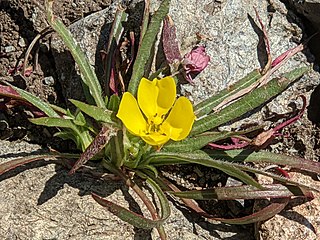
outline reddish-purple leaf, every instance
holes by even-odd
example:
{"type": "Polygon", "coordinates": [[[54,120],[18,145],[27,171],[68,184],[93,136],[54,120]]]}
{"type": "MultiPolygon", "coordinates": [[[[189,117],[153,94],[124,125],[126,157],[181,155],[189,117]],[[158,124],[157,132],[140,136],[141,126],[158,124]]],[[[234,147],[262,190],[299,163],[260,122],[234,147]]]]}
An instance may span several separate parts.
{"type": "Polygon", "coordinates": [[[233,142],[233,144],[224,145],[212,143],[209,143],[208,146],[209,146],[213,149],[226,150],[238,149],[243,148],[249,145],[251,143],[247,141],[241,141],[240,139],[233,137],[231,137],[231,139],[233,142]]]}
{"type": "Polygon", "coordinates": [[[100,203],[99,204],[118,217],[122,220],[136,227],[144,229],[150,229],[161,226],[163,222],[163,220],[152,220],[144,217],[138,214],[126,209],[125,208],[120,206],[105,199],[94,193],[92,193],[92,196],[96,202],[100,203]]]}
{"type": "Polygon", "coordinates": [[[166,59],[169,64],[173,64],[176,60],[180,61],[182,57],[180,53],[179,46],[176,36],[176,29],[172,20],[171,17],[167,16],[164,20],[164,23],[162,33],[162,39],[163,49],[166,59]]]}
{"type": "Polygon", "coordinates": [[[209,220],[211,219],[222,222],[232,224],[249,224],[257,222],[265,221],[271,218],[282,211],[286,206],[288,204],[289,200],[288,198],[285,198],[281,199],[275,199],[271,201],[272,203],[266,207],[250,215],[244,217],[238,218],[229,219],[223,218],[209,218],[209,220]]]}
{"type": "Polygon", "coordinates": [[[254,8],[256,15],[257,18],[260,24],[263,35],[264,44],[266,49],[267,59],[268,57],[267,62],[263,70],[262,69],[262,74],[266,73],[271,67],[272,60],[271,55],[269,39],[267,33],[266,29],[260,17],[256,8],[254,6],[254,8]]]}
{"type": "Polygon", "coordinates": [[[0,84],[0,96],[2,96],[10,98],[18,99],[22,100],[21,96],[10,86],[5,86],[0,84]]]}
{"type": "Polygon", "coordinates": [[[93,157],[102,150],[109,141],[113,135],[114,136],[117,132],[112,128],[105,126],[104,125],[99,133],[92,142],[87,148],[80,156],[80,157],[69,172],[70,175],[75,173],[75,171],[85,164],[85,163],[93,157]]]}
{"type": "Polygon", "coordinates": [[[273,61],[271,65],[273,69],[274,66],[275,67],[280,64],[282,65],[282,61],[283,62],[304,49],[304,44],[299,44],[299,45],[293,48],[286,51],[279,56],[273,61]]]}
{"type": "Polygon", "coordinates": [[[273,128],[263,132],[258,135],[252,142],[252,144],[260,148],[264,148],[278,135],[280,130],[285,127],[295,122],[301,118],[306,108],[307,102],[306,97],[302,95],[299,96],[303,99],[303,104],[302,108],[297,115],[282,123],[273,128]]]}
{"type": "Polygon", "coordinates": [[[21,63],[21,64],[16,67],[12,68],[9,69],[8,72],[9,75],[14,75],[18,73],[22,70],[22,75],[28,77],[30,76],[33,71],[33,67],[31,66],[27,67],[24,71],[23,73],[23,70],[24,64],[21,63]]]}
{"type": "Polygon", "coordinates": [[[133,62],[135,55],[135,36],[133,31],[131,31],[130,34],[130,39],[131,53],[131,57],[126,68],[125,73],[127,73],[133,62]]]}
{"type": "Polygon", "coordinates": [[[310,198],[312,198],[313,195],[311,191],[297,186],[290,186],[290,190],[285,186],[281,184],[269,184],[263,185],[264,189],[258,189],[252,186],[248,185],[237,186],[223,187],[218,187],[210,189],[175,192],[172,194],[181,198],[191,199],[198,200],[210,200],[214,199],[223,200],[246,199],[256,199],[279,198],[284,198],[296,196],[304,196],[310,198]]]}
{"type": "Polygon", "coordinates": [[[58,156],[47,154],[43,154],[45,155],[40,155],[30,156],[14,159],[0,164],[0,175],[6,172],[16,168],[20,166],[31,162],[48,159],[52,160],[56,160],[54,159],[58,156]]]}
{"type": "Polygon", "coordinates": [[[34,115],[34,116],[39,117],[45,116],[45,114],[37,108],[28,102],[23,99],[16,90],[14,90],[11,86],[7,86],[3,85],[0,84],[0,97],[1,95],[4,99],[4,101],[0,102],[0,109],[5,110],[16,106],[23,105],[29,108],[30,110],[34,115]]]}
{"type": "Polygon", "coordinates": [[[111,60],[110,78],[109,81],[109,87],[112,91],[114,94],[118,94],[118,89],[117,84],[118,86],[118,80],[117,82],[116,76],[115,61],[116,61],[115,56],[116,55],[114,52],[114,56],[111,60]]]}

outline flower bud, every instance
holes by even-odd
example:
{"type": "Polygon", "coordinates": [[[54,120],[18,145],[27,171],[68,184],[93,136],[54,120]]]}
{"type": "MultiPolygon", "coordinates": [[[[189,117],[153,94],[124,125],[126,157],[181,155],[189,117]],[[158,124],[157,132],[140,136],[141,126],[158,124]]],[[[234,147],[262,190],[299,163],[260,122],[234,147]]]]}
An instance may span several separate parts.
{"type": "Polygon", "coordinates": [[[198,46],[185,55],[182,62],[183,68],[184,68],[187,80],[192,83],[192,78],[189,74],[197,74],[204,70],[207,66],[210,60],[210,58],[207,54],[204,46],[198,46]]]}

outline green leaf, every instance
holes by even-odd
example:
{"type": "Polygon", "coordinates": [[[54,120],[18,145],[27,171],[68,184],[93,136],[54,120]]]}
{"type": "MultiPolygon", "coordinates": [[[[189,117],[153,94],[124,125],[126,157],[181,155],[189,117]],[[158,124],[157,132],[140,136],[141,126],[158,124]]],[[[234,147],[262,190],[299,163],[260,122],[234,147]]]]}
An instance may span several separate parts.
{"type": "Polygon", "coordinates": [[[163,223],[163,220],[151,220],[124,208],[101,197],[96,194],[92,193],[92,196],[99,204],[118,217],[122,220],[136,227],[144,229],[150,229],[158,227],[163,223]]]}
{"type": "Polygon", "coordinates": [[[57,118],[51,117],[40,117],[42,118],[29,119],[32,123],[49,127],[60,127],[65,128],[76,129],[76,125],[74,124],[72,119],[57,118]]]}
{"type": "Polygon", "coordinates": [[[73,132],[67,129],[66,130],[57,132],[52,136],[57,137],[58,137],[64,140],[68,140],[70,139],[76,143],[77,143],[77,140],[74,135],[73,132]]]}
{"type": "Polygon", "coordinates": [[[78,108],[89,116],[95,119],[95,120],[107,123],[113,124],[113,122],[111,118],[112,115],[112,111],[108,110],[107,109],[91,105],[89,105],[80,101],[74,100],[70,99],[72,100],[68,100],[71,102],[78,108]]]}
{"type": "Polygon", "coordinates": [[[86,126],[86,120],[83,114],[81,114],[83,113],[79,111],[76,116],[74,120],[73,121],[76,125],[84,127],[82,126],[86,126]]]}
{"type": "Polygon", "coordinates": [[[144,36],[139,49],[137,55],[133,68],[133,72],[128,88],[128,92],[132,93],[135,97],[138,87],[140,81],[143,76],[148,76],[149,74],[145,72],[145,67],[149,59],[153,56],[151,55],[153,46],[156,40],[156,38],[160,30],[161,24],[165,16],[168,14],[169,10],[170,0],[163,0],[160,5],[159,9],[154,13],[148,26],[148,28],[144,36]]]}
{"type": "Polygon", "coordinates": [[[256,152],[247,148],[246,150],[232,150],[224,151],[214,150],[210,151],[210,156],[214,158],[227,160],[233,162],[244,162],[267,163],[265,162],[280,165],[284,165],[288,166],[292,168],[300,169],[315,173],[320,174],[320,162],[313,161],[302,158],[274,153],[263,150],[256,152]]]}
{"type": "Polygon", "coordinates": [[[170,206],[168,202],[168,200],[163,192],[159,186],[155,181],[148,177],[147,180],[147,182],[152,188],[156,194],[159,200],[161,208],[161,213],[160,218],[162,223],[167,219],[168,219],[171,213],[170,206]]]}
{"type": "MultiPolygon", "coordinates": [[[[114,52],[117,48],[121,38],[124,30],[122,23],[127,20],[128,15],[126,12],[126,7],[120,4],[119,4],[116,12],[115,15],[111,30],[109,34],[109,40],[107,45],[107,49],[106,51],[107,57],[105,61],[105,78],[107,83],[109,83],[112,64],[112,61],[114,57],[114,52]]],[[[106,84],[105,89],[108,93],[109,90],[109,86],[110,85],[106,84]]]]}
{"type": "Polygon", "coordinates": [[[214,199],[223,200],[246,199],[259,199],[276,198],[280,198],[298,196],[304,196],[308,195],[307,191],[296,186],[293,186],[290,190],[286,187],[280,184],[271,184],[267,185],[262,185],[264,189],[258,189],[252,186],[248,185],[227,187],[217,187],[212,189],[200,190],[187,191],[179,192],[169,192],[177,197],[198,200],[210,200],[214,199]]]}
{"type": "Polygon", "coordinates": [[[259,88],[253,90],[234,103],[232,103],[218,112],[214,113],[202,118],[194,123],[192,130],[190,134],[195,135],[201,133],[219,126],[237,118],[269,101],[271,99],[286,89],[288,85],[308,71],[308,67],[303,67],[294,70],[288,73],[284,74],[283,78],[277,79],[279,78],[273,79],[265,85],[259,88]]]}
{"type": "Polygon", "coordinates": [[[239,91],[247,87],[248,87],[258,80],[261,76],[260,72],[257,70],[253,70],[253,71],[249,73],[249,74],[232,85],[214,95],[195,105],[194,109],[195,115],[199,118],[207,114],[212,111],[212,109],[218,105],[221,102],[228,97],[235,94],[239,91]]]}
{"type": "Polygon", "coordinates": [[[47,103],[43,101],[39,98],[26,91],[14,86],[10,84],[11,87],[19,93],[22,98],[29,102],[36,107],[42,111],[48,116],[51,117],[56,117],[56,118],[60,117],[58,113],[54,111],[52,107],[47,103]]]}
{"type": "Polygon", "coordinates": [[[242,131],[232,132],[225,131],[223,132],[205,132],[205,133],[194,136],[189,137],[181,141],[170,141],[169,143],[165,144],[163,148],[162,149],[163,151],[176,152],[190,152],[201,149],[203,147],[207,145],[208,143],[213,142],[219,141],[233,136],[237,136],[245,134],[256,130],[261,128],[261,126],[257,126],[242,131]]]}
{"type": "Polygon", "coordinates": [[[108,106],[108,109],[114,112],[118,112],[119,107],[120,103],[120,99],[118,95],[112,94],[114,95],[111,95],[108,106]]]}
{"type": "Polygon", "coordinates": [[[235,163],[233,161],[232,165],[237,168],[247,172],[255,173],[256,174],[260,174],[271,178],[287,186],[288,187],[292,185],[292,186],[296,186],[314,191],[320,192],[319,190],[311,187],[304,184],[299,183],[291,180],[285,177],[280,176],[276,174],[269,172],[244,165],[235,163]]]}
{"type": "Polygon", "coordinates": [[[73,119],[56,118],[48,117],[40,117],[42,118],[30,119],[29,119],[32,123],[45,126],[52,127],[68,128],[72,130],[72,132],[71,132],[74,136],[75,137],[70,139],[74,140],[78,148],[83,151],[88,147],[92,140],[92,138],[90,134],[86,128],[81,128],[74,124],[73,119]]]}
{"type": "Polygon", "coordinates": [[[155,152],[146,157],[146,165],[150,164],[155,166],[164,165],[184,163],[192,163],[214,168],[218,169],[229,175],[238,179],[249,185],[255,186],[260,189],[264,188],[249,175],[243,171],[237,166],[231,163],[225,162],[218,160],[212,159],[209,155],[202,151],[198,150],[193,152],[186,153],[178,152],[180,153],[170,152],[155,152]]]}
{"type": "Polygon", "coordinates": [[[205,146],[210,142],[212,142],[224,139],[236,134],[232,132],[228,132],[224,131],[226,132],[208,132],[198,135],[187,138],[181,141],[172,141],[164,145],[165,146],[161,149],[164,151],[173,152],[190,152],[201,149],[201,148],[205,146]]]}
{"type": "Polygon", "coordinates": [[[45,0],[45,4],[47,12],[47,18],[48,22],[53,29],[57,32],[63,41],[70,51],[75,61],[78,65],[82,78],[83,83],[88,86],[91,95],[94,99],[98,107],[105,108],[104,99],[103,101],[101,87],[96,75],[87,57],[81,49],[78,43],[77,44],[72,35],[68,29],[64,25],[60,19],[53,15],[52,8],[53,1],[45,0]]]}
{"type": "Polygon", "coordinates": [[[123,164],[125,157],[125,152],[123,142],[123,131],[119,130],[117,133],[117,135],[113,136],[110,140],[110,146],[111,152],[110,150],[111,163],[118,168],[121,168],[123,164]]]}

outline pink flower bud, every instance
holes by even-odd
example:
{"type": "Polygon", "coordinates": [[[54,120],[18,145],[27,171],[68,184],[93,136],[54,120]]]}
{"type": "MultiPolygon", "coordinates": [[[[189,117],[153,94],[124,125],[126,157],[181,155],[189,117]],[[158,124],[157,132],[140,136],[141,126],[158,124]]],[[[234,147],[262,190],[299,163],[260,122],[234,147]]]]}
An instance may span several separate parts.
{"type": "Polygon", "coordinates": [[[204,46],[200,46],[195,48],[190,52],[185,55],[183,59],[182,64],[186,74],[187,80],[192,83],[192,79],[190,75],[191,74],[197,74],[204,70],[207,66],[210,60],[210,58],[207,54],[204,46]]]}

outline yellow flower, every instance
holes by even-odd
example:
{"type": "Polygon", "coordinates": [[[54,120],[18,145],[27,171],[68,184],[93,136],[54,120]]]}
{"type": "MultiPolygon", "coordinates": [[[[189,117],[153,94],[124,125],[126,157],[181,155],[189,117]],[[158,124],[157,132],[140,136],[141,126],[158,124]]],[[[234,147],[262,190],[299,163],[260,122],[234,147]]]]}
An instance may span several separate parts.
{"type": "Polygon", "coordinates": [[[166,77],[162,79],[150,81],[146,78],[142,78],[139,86],[136,100],[132,94],[128,92],[124,93],[119,108],[117,116],[123,123],[132,135],[140,136],[147,144],[154,146],[161,146],[171,139],[175,141],[181,140],[187,137],[190,132],[195,119],[192,104],[186,97],[179,97],[176,101],[176,85],[174,79],[171,77],[166,77]]]}

